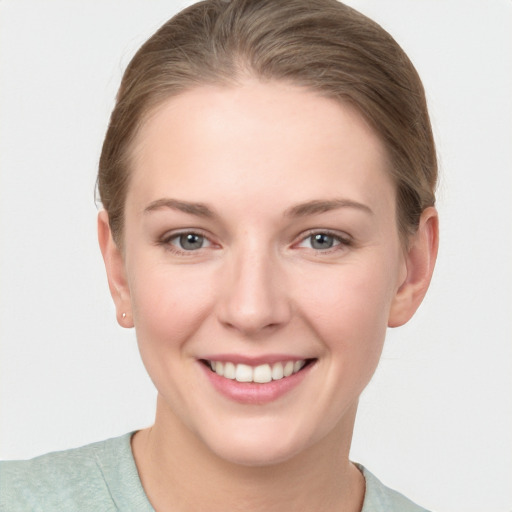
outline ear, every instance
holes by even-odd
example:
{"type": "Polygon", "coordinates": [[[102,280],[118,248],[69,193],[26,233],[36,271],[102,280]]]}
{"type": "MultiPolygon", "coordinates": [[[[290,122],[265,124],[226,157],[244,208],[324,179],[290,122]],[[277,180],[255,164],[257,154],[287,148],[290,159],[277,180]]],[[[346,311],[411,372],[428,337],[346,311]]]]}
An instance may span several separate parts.
{"type": "Polygon", "coordinates": [[[393,300],[388,321],[388,327],[397,327],[406,323],[413,315],[423,300],[429,286],[433,272],[437,255],[439,239],[438,214],[435,208],[429,207],[422,212],[417,232],[411,237],[405,257],[406,275],[404,280],[399,287],[393,300]]]}
{"type": "Polygon", "coordinates": [[[110,292],[115,304],[117,320],[120,326],[128,328],[133,327],[130,294],[126,276],[124,260],[122,253],[116,244],[112,236],[107,212],[103,210],[98,213],[98,239],[106,270],[110,292]]]}

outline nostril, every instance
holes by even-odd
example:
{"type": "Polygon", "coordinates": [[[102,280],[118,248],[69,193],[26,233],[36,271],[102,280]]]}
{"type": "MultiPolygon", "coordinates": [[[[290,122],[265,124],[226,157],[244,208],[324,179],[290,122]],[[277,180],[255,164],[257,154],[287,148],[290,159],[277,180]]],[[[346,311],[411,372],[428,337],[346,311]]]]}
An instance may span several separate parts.
{"type": "Polygon", "coordinates": [[[239,314],[236,318],[232,318],[228,321],[220,321],[226,328],[237,331],[248,336],[254,336],[260,334],[267,334],[280,328],[285,322],[268,321],[268,319],[262,316],[250,315],[243,315],[239,314]]]}

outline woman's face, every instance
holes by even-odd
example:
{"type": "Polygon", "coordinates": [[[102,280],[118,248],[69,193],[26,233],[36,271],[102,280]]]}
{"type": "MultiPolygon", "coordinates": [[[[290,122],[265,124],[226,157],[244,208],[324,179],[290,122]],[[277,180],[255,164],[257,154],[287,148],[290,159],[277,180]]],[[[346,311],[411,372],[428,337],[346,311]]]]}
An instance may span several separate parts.
{"type": "Polygon", "coordinates": [[[358,397],[376,369],[388,323],[393,323],[393,303],[408,271],[396,224],[395,191],[387,172],[385,151],[377,136],[355,110],[295,86],[249,81],[235,88],[204,86],[167,100],[143,125],[133,149],[133,173],[126,201],[124,251],[117,285],[135,326],[142,359],[159,393],[159,417],[194,435],[205,448],[227,460],[256,465],[286,460],[328,438],[334,443],[350,440],[358,397]]]}

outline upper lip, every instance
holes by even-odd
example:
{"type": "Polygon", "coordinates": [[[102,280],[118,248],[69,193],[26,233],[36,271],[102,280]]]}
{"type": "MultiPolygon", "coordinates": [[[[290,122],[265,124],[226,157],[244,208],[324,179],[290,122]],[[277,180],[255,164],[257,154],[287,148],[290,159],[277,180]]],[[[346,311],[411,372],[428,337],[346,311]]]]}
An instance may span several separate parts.
{"type": "Polygon", "coordinates": [[[308,359],[313,359],[309,357],[286,354],[268,354],[257,356],[251,356],[236,354],[213,354],[199,358],[202,360],[212,361],[229,362],[236,364],[243,364],[251,366],[256,366],[264,364],[272,364],[280,362],[307,360],[308,359]]]}

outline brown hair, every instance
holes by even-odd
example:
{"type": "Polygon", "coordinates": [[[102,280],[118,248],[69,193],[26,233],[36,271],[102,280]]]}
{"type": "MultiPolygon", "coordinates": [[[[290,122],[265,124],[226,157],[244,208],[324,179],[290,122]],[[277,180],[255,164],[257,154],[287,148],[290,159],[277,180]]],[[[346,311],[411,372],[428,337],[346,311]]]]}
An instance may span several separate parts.
{"type": "Polygon", "coordinates": [[[353,9],[334,0],[205,0],[184,10],[163,25],[138,51],[125,71],[102,149],[98,177],[98,188],[102,204],[108,213],[114,240],[122,246],[123,214],[130,174],[129,169],[130,146],[140,127],[150,111],[170,97],[203,84],[234,84],[248,74],[262,80],[284,81],[308,88],[327,97],[354,105],[379,134],[388,152],[391,175],[396,185],[398,227],[403,240],[417,229],[421,212],[435,202],[434,192],[437,179],[437,163],[434,142],[422,83],[410,60],[392,37],[376,23],[353,9]]]}

